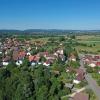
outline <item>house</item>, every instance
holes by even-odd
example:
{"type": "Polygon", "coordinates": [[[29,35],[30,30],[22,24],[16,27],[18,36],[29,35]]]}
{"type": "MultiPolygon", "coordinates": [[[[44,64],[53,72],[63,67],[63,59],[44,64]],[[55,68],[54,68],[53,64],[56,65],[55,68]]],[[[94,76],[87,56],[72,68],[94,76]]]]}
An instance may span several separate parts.
{"type": "Polygon", "coordinates": [[[34,58],[33,61],[38,62],[39,62],[40,58],[39,56],[35,55],[34,54],[34,58]]]}
{"type": "Polygon", "coordinates": [[[53,55],[57,56],[58,57],[60,55],[64,55],[64,53],[63,49],[62,50],[61,48],[57,50],[56,48],[55,51],[53,55]]]}
{"type": "Polygon", "coordinates": [[[35,56],[30,55],[29,57],[29,61],[31,64],[31,66],[35,66],[36,64],[35,60],[34,62],[35,56]]]}
{"type": "Polygon", "coordinates": [[[96,61],[96,66],[100,67],[100,61],[98,61],[97,63],[96,61]]]}
{"type": "Polygon", "coordinates": [[[86,64],[91,67],[93,68],[97,66],[100,66],[100,55],[86,55],[83,57],[83,61],[85,65],[86,64]]]}
{"type": "Polygon", "coordinates": [[[6,57],[2,59],[2,65],[7,66],[8,65],[10,60],[11,60],[11,57],[10,56],[6,56],[6,57]]]}
{"type": "Polygon", "coordinates": [[[26,52],[24,51],[20,51],[19,54],[19,59],[24,59],[25,55],[26,57],[26,52]]]}
{"type": "Polygon", "coordinates": [[[13,53],[12,57],[13,59],[16,63],[16,65],[20,66],[23,62],[22,60],[25,58],[26,54],[26,52],[24,51],[14,50],[13,53]]]}
{"type": "Polygon", "coordinates": [[[76,61],[76,58],[74,54],[71,54],[69,58],[70,61],[76,61]]]}
{"type": "Polygon", "coordinates": [[[29,62],[32,62],[34,60],[34,56],[30,55],[29,58],[29,62]]]}
{"type": "Polygon", "coordinates": [[[84,77],[85,73],[83,70],[84,69],[79,69],[81,68],[77,69],[76,70],[76,79],[73,80],[73,83],[78,84],[83,80],[85,79],[85,75],[84,77]]]}
{"type": "Polygon", "coordinates": [[[50,67],[50,63],[51,62],[47,61],[43,63],[43,65],[48,67],[49,65],[50,67]]]}
{"type": "Polygon", "coordinates": [[[58,57],[58,53],[56,51],[53,55],[58,57]]]}
{"type": "Polygon", "coordinates": [[[0,51],[0,54],[2,54],[2,51],[0,51]]]}
{"type": "Polygon", "coordinates": [[[63,55],[64,53],[63,49],[58,49],[56,52],[59,54],[63,55]]]}
{"type": "Polygon", "coordinates": [[[58,57],[63,61],[67,60],[65,59],[67,58],[63,55],[61,53],[58,57]]]}
{"type": "Polygon", "coordinates": [[[27,56],[30,56],[32,54],[29,52],[27,52],[27,56]]]}
{"type": "Polygon", "coordinates": [[[41,65],[43,63],[39,62],[38,61],[38,65],[41,65]]]}
{"type": "Polygon", "coordinates": [[[87,66],[93,67],[92,68],[96,67],[96,64],[95,63],[91,63],[87,66]]]}
{"type": "Polygon", "coordinates": [[[32,56],[31,54],[28,59],[29,59],[29,61],[31,64],[31,66],[35,66],[37,62],[39,64],[40,64],[39,61],[40,57],[39,57],[36,55],[32,56]]]}
{"type": "Polygon", "coordinates": [[[10,63],[8,62],[2,62],[3,67],[4,66],[6,66],[10,63]]]}
{"type": "Polygon", "coordinates": [[[31,62],[31,66],[35,66],[36,64],[36,62],[31,62]]]}
{"type": "Polygon", "coordinates": [[[73,96],[75,97],[72,97],[72,100],[89,100],[89,95],[85,93],[81,92],[77,93],[73,96]]]}
{"type": "Polygon", "coordinates": [[[98,55],[94,56],[95,59],[100,59],[100,56],[98,55]]]}
{"type": "Polygon", "coordinates": [[[50,59],[54,60],[58,58],[54,55],[52,54],[51,54],[47,55],[46,58],[48,60],[52,60],[50,59]]]}
{"type": "Polygon", "coordinates": [[[80,68],[79,69],[75,69],[70,67],[65,69],[67,70],[66,71],[67,73],[70,72],[76,73],[76,77],[73,81],[73,83],[78,84],[83,80],[85,79],[85,74],[84,70],[80,68]]]}
{"type": "Polygon", "coordinates": [[[16,65],[20,66],[23,62],[22,60],[18,60],[16,63],[16,65]]]}
{"type": "Polygon", "coordinates": [[[19,59],[19,52],[15,50],[14,49],[12,56],[13,60],[16,61],[19,59]]]}

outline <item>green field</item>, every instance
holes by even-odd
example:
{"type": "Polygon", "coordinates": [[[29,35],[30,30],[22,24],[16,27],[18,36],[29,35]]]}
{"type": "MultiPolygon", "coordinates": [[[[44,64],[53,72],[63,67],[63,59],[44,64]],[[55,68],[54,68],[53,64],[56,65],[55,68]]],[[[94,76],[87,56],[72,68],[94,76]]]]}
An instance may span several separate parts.
{"type": "Polygon", "coordinates": [[[100,54],[100,35],[89,35],[91,36],[87,35],[82,35],[84,36],[77,36],[77,39],[79,43],[82,43],[87,45],[88,46],[83,46],[79,45],[75,48],[79,51],[83,50],[81,51],[86,51],[94,53],[96,53],[100,54]]]}

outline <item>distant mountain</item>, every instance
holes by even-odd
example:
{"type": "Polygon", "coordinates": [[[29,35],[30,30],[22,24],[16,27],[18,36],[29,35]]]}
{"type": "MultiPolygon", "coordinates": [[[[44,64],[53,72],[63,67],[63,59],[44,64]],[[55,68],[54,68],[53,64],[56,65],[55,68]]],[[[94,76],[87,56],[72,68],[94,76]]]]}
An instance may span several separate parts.
{"type": "Polygon", "coordinates": [[[53,34],[54,33],[60,34],[64,33],[62,34],[73,33],[99,33],[100,31],[100,30],[69,30],[55,29],[32,29],[22,30],[24,31],[20,30],[11,30],[3,29],[5,30],[0,30],[0,34],[9,34],[7,33],[14,34],[43,34],[47,33],[45,34],[49,33],[47,34],[52,33],[53,34]]]}
{"type": "Polygon", "coordinates": [[[0,33],[19,33],[23,31],[18,30],[10,30],[4,29],[6,30],[0,30],[0,33]]]}

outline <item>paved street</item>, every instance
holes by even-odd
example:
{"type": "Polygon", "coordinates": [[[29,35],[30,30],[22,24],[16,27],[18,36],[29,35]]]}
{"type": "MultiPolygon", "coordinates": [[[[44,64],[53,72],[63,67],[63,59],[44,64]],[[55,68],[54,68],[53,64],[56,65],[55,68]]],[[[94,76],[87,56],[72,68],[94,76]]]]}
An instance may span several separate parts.
{"type": "MultiPolygon", "coordinates": [[[[87,73],[85,76],[86,79],[88,83],[90,88],[92,89],[96,96],[98,100],[100,100],[100,88],[96,82],[92,77],[91,75],[87,73]]],[[[83,61],[81,60],[80,60],[81,68],[85,70],[83,71],[86,71],[84,67],[83,61]]],[[[79,58],[81,59],[81,57],[79,58]]]]}

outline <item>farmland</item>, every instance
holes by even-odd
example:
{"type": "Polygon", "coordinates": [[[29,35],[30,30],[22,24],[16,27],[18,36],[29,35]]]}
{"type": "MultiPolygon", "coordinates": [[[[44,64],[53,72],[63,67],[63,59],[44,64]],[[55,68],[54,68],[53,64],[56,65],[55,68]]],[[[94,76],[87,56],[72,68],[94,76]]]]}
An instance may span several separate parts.
{"type": "Polygon", "coordinates": [[[79,45],[75,48],[79,51],[86,51],[87,52],[100,54],[100,35],[81,35],[83,36],[78,36],[76,37],[78,42],[86,45],[82,46],[84,45],[79,45]]]}

